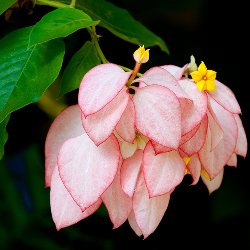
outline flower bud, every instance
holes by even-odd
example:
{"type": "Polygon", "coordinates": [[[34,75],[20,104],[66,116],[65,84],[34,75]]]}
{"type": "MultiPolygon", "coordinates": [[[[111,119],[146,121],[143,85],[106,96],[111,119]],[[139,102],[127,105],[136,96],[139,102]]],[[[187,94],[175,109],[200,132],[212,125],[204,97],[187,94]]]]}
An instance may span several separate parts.
{"type": "Polygon", "coordinates": [[[144,46],[145,45],[141,46],[134,52],[133,56],[136,62],[139,63],[146,63],[149,59],[149,49],[145,50],[144,46]]]}
{"type": "Polygon", "coordinates": [[[188,65],[188,69],[189,73],[192,73],[193,71],[197,71],[197,65],[195,61],[195,59],[193,55],[191,55],[190,59],[190,63],[188,65]]]}

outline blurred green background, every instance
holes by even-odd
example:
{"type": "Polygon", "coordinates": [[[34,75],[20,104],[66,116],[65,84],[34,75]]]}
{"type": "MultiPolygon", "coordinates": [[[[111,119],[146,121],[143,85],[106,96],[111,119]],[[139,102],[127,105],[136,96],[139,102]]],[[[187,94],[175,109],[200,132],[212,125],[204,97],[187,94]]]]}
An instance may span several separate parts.
{"type": "MultiPolygon", "coordinates": [[[[0,162],[0,249],[39,249],[43,250],[58,249],[103,249],[107,250],[120,249],[207,249],[215,248],[232,249],[250,249],[249,194],[249,156],[245,159],[239,158],[238,168],[226,168],[222,185],[220,189],[209,196],[205,186],[200,182],[195,186],[189,186],[191,179],[187,176],[182,184],[173,193],[169,207],[162,221],[156,231],[145,240],[136,236],[127,223],[114,230],[103,206],[95,214],[71,227],[56,231],[50,212],[49,199],[49,189],[44,189],[44,144],[47,132],[52,121],[37,105],[32,104],[12,114],[10,121],[7,127],[9,138],[5,148],[6,155],[0,162]]],[[[150,49],[150,62],[142,67],[142,72],[155,65],[174,64],[181,66],[188,62],[191,54],[196,57],[197,62],[204,61],[209,68],[218,72],[217,78],[232,89],[236,96],[242,109],[242,120],[248,136],[249,126],[249,95],[246,90],[249,80],[247,58],[246,54],[249,44],[246,37],[247,25],[247,9],[242,0],[232,4],[227,1],[203,0],[161,0],[148,1],[122,0],[118,1],[112,0],[113,3],[130,11],[133,16],[166,41],[171,53],[168,57],[156,47],[150,49]]],[[[133,64],[132,53],[137,47],[115,37],[106,30],[100,28],[96,31],[102,36],[100,44],[106,56],[110,61],[132,68],[133,64]]],[[[36,6],[32,15],[27,15],[26,11],[22,10],[13,14],[11,22],[6,22],[2,15],[0,19],[0,37],[17,28],[33,24],[51,9],[46,7],[36,6]]],[[[65,39],[67,51],[65,64],[83,43],[85,32],[80,31],[65,39]]],[[[77,90],[67,95],[64,101],[68,104],[73,104],[77,102],[77,90]]]]}

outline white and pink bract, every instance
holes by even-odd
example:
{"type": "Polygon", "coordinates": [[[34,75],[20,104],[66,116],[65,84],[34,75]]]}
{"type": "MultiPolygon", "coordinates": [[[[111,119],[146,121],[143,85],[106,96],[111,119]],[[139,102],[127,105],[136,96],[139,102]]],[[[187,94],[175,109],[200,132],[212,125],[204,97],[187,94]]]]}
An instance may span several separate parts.
{"type": "Polygon", "coordinates": [[[182,181],[186,174],[191,174],[193,179],[192,185],[197,183],[201,177],[210,193],[217,189],[221,184],[225,165],[237,167],[237,155],[246,156],[247,144],[245,132],[239,115],[241,111],[238,102],[230,89],[215,79],[215,72],[206,71],[205,65],[199,66],[193,75],[193,79],[184,76],[188,70],[188,64],[182,68],[171,65],[151,68],[140,77],[128,84],[132,72],[126,72],[117,65],[109,63],[95,66],[84,76],[79,91],[78,105],[71,106],[62,112],[54,121],[48,133],[45,146],[46,162],[46,186],[51,188],[50,197],[52,216],[58,230],[71,225],[87,217],[96,211],[103,202],[106,207],[115,229],[127,220],[136,234],[145,238],[155,230],[160,222],[168,206],[171,194],[182,181]],[[213,91],[208,91],[211,86],[213,91]]]}

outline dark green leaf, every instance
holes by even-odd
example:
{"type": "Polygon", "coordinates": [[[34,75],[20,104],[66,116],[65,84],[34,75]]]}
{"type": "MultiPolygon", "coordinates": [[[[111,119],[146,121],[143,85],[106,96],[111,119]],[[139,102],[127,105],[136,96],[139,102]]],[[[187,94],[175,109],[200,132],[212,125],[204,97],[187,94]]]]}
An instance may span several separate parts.
{"type": "Polygon", "coordinates": [[[8,123],[10,116],[7,116],[0,124],[0,160],[3,157],[4,153],[4,146],[7,141],[8,137],[8,134],[6,130],[6,127],[8,123]]]}
{"type": "Polygon", "coordinates": [[[127,11],[116,6],[111,3],[107,2],[104,0],[77,0],[76,3],[76,7],[84,11],[94,19],[100,20],[100,25],[107,29],[115,35],[122,39],[123,39],[129,42],[147,47],[158,45],[162,50],[168,53],[168,49],[164,41],[158,36],[149,30],[139,22],[134,19],[127,11]]]}
{"type": "Polygon", "coordinates": [[[36,45],[28,49],[29,36],[31,31],[31,27],[14,31],[0,41],[1,54],[0,55],[0,122],[10,113],[28,104],[38,101],[50,84],[52,84],[57,77],[61,68],[64,55],[64,43],[59,39],[53,40],[42,44],[36,45]]]}
{"type": "Polygon", "coordinates": [[[65,70],[62,79],[62,84],[61,86],[60,95],[62,95],[78,88],[83,77],[87,71],[88,71],[95,66],[101,63],[101,61],[92,43],[88,41],[87,41],[84,45],[72,58],[65,70]]]}
{"type": "Polygon", "coordinates": [[[73,33],[79,29],[85,28],[91,26],[97,25],[100,21],[94,21],[86,14],[83,11],[71,8],[65,8],[61,9],[58,9],[51,12],[44,16],[34,27],[30,35],[30,40],[29,47],[33,46],[34,44],[43,43],[53,39],[61,37],[65,37],[73,33]]]}
{"type": "Polygon", "coordinates": [[[15,0],[0,0],[0,15],[10,7],[17,1],[15,0]]]}

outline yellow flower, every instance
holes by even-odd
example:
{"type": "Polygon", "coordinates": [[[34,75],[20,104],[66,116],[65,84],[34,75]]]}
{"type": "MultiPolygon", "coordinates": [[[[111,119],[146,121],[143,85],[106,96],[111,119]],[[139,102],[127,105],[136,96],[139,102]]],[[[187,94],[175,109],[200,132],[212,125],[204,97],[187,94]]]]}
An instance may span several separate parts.
{"type": "Polygon", "coordinates": [[[200,91],[204,91],[206,90],[211,91],[215,91],[216,89],[215,80],[216,76],[216,72],[212,70],[207,70],[207,68],[204,62],[201,62],[201,63],[199,66],[197,71],[193,71],[191,74],[192,78],[197,85],[197,86],[200,91]]]}
{"type": "Polygon", "coordinates": [[[135,51],[133,55],[136,62],[139,63],[146,63],[149,59],[149,49],[145,50],[144,46],[145,45],[141,46],[135,51]]]}

